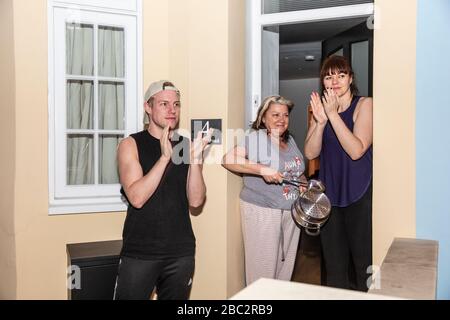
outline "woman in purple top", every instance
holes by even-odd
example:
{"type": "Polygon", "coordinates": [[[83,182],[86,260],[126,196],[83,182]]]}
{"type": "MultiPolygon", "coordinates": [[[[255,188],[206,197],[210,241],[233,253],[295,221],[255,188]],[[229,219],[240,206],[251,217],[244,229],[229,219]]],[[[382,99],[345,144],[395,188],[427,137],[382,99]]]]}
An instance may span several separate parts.
{"type": "Polygon", "coordinates": [[[368,290],[369,268],[372,264],[372,145],[373,107],[372,98],[358,96],[353,72],[347,60],[340,56],[331,56],[324,61],[320,76],[324,91],[322,98],[317,92],[312,92],[310,102],[313,114],[305,143],[305,156],[311,160],[320,156],[320,165],[319,178],[325,185],[327,195],[330,199],[332,206],[330,218],[321,231],[321,240],[326,272],[326,285],[346,289],[368,290]]]}

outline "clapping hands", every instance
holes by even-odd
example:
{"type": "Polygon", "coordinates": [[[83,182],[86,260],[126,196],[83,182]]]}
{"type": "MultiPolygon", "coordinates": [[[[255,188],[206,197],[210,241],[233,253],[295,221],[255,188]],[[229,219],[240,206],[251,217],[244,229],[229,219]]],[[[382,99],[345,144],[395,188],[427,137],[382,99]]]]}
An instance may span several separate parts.
{"type": "Polygon", "coordinates": [[[160,141],[161,153],[161,158],[165,160],[166,161],[170,161],[172,156],[173,150],[171,142],[169,138],[170,130],[170,126],[166,126],[163,131],[162,134],[160,141]]]}
{"type": "Polygon", "coordinates": [[[336,94],[333,89],[328,89],[324,91],[324,94],[321,98],[317,92],[313,92],[311,95],[310,103],[315,121],[319,124],[325,124],[328,120],[330,115],[338,112],[339,104],[338,96],[336,94]]]}
{"type": "Polygon", "coordinates": [[[203,137],[202,138],[202,133],[200,130],[197,135],[197,136],[191,144],[190,150],[190,154],[191,164],[202,164],[203,162],[203,153],[206,147],[211,141],[212,136],[214,129],[210,127],[207,134],[203,137]]]}
{"type": "Polygon", "coordinates": [[[314,91],[311,95],[310,103],[314,118],[317,123],[323,125],[328,121],[328,118],[325,112],[324,105],[323,107],[322,101],[318,93],[314,91]]]}
{"type": "Polygon", "coordinates": [[[325,112],[329,118],[330,115],[338,112],[339,104],[338,96],[336,94],[333,89],[326,89],[328,90],[324,91],[324,95],[322,98],[323,103],[325,112]]]}

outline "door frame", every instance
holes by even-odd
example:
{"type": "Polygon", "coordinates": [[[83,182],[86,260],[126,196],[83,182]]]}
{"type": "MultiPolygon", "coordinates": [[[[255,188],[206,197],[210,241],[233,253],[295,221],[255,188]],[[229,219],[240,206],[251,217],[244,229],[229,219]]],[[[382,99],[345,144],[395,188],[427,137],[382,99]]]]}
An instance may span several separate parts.
{"type": "Polygon", "coordinates": [[[373,3],[306,10],[267,14],[262,14],[262,0],[246,0],[246,90],[245,113],[245,129],[249,128],[257,113],[261,99],[262,79],[262,68],[261,64],[262,58],[262,29],[267,26],[297,23],[318,22],[322,21],[363,17],[369,17],[373,15],[375,7],[373,3]]]}

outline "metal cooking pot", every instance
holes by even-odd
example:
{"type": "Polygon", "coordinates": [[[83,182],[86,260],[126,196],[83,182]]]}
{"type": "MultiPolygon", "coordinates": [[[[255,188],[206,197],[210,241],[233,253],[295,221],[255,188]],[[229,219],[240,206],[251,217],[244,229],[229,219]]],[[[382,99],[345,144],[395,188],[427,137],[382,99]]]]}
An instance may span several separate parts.
{"type": "MultiPolygon", "coordinates": [[[[292,217],[298,226],[304,228],[306,233],[312,236],[316,236],[320,234],[320,229],[323,225],[328,220],[331,209],[331,204],[328,198],[324,193],[325,187],[321,181],[312,179],[308,181],[307,190],[299,194],[299,196],[292,205],[291,212],[292,217]]],[[[289,183],[294,184],[291,180],[289,183]]],[[[300,183],[297,184],[299,187],[300,183]]]]}

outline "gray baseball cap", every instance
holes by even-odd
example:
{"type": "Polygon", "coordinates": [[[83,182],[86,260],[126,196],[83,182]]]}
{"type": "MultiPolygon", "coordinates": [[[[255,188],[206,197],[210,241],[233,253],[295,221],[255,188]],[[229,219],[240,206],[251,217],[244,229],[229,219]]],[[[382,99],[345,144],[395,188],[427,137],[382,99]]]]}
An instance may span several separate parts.
{"type": "Polygon", "coordinates": [[[180,92],[176,87],[175,87],[171,81],[165,80],[162,80],[151,83],[150,85],[145,93],[144,97],[144,101],[148,101],[151,97],[160,92],[166,90],[170,90],[175,91],[179,96],[180,92]]]}

